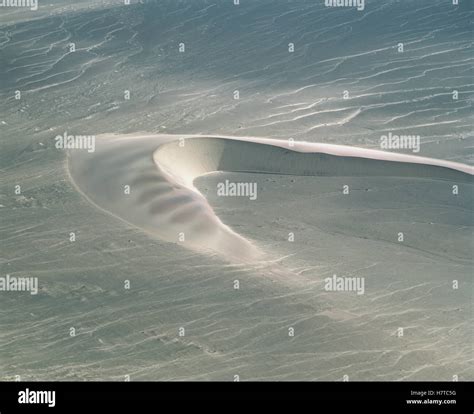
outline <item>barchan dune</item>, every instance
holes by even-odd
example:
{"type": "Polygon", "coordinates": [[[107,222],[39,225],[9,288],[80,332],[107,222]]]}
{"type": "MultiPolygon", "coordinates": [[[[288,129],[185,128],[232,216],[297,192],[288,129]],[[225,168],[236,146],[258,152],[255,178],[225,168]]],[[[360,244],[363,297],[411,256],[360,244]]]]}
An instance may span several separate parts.
{"type": "Polygon", "coordinates": [[[474,168],[464,164],[435,159],[346,146],[256,138],[203,136],[195,135],[161,135],[105,135],[97,137],[96,151],[92,153],[80,150],[69,150],[67,163],[71,179],[82,194],[99,208],[165,241],[180,243],[193,250],[220,254],[231,260],[244,261],[255,261],[265,257],[265,253],[252,242],[238,234],[220,220],[204,197],[194,186],[194,181],[197,177],[217,171],[306,176],[395,177],[429,178],[457,182],[471,182],[474,168]]]}

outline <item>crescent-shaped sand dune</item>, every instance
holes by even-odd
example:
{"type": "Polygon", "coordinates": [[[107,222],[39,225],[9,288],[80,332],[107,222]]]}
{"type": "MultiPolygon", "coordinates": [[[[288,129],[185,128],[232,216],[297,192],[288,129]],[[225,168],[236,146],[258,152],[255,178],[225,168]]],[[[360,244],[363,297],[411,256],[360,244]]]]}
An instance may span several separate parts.
{"type": "Polygon", "coordinates": [[[90,153],[83,150],[71,150],[68,155],[68,167],[71,179],[79,190],[95,205],[121,219],[169,242],[178,242],[191,249],[219,253],[233,260],[253,261],[261,259],[264,253],[251,242],[234,231],[220,220],[204,197],[193,184],[197,177],[216,171],[308,176],[359,176],[426,177],[457,182],[471,181],[474,168],[463,164],[409,155],[344,146],[254,138],[176,135],[144,135],[122,136],[106,135],[98,137],[95,152],[90,153]]]}

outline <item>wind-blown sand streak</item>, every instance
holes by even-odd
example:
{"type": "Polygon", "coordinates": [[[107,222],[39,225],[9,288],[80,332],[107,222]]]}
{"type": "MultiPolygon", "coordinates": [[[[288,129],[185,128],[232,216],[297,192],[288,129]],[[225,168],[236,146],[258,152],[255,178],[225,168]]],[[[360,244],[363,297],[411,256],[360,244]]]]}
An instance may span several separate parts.
{"type": "Polygon", "coordinates": [[[239,172],[308,176],[362,176],[423,177],[460,182],[472,181],[474,168],[464,164],[409,155],[337,145],[296,142],[290,147],[290,141],[254,138],[177,135],[140,135],[122,136],[106,135],[98,137],[94,154],[81,150],[71,150],[68,154],[68,167],[71,179],[79,190],[95,205],[121,219],[169,242],[180,242],[189,249],[219,253],[233,260],[250,261],[262,259],[263,253],[253,243],[235,232],[218,218],[205,198],[194,186],[193,182],[197,177],[216,171],[239,172]],[[126,194],[126,186],[130,186],[130,193],[126,194]]]}

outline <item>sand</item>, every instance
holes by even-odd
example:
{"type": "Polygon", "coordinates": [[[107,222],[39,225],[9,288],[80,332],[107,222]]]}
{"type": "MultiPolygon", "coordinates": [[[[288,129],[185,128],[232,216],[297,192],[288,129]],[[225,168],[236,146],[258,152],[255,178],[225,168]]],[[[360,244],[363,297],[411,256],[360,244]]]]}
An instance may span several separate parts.
{"type": "Polygon", "coordinates": [[[221,221],[194,185],[194,179],[213,172],[241,172],[286,175],[332,177],[336,176],[359,177],[426,177],[453,181],[453,185],[472,181],[474,168],[464,164],[409,155],[336,145],[251,138],[212,137],[157,135],[134,135],[130,136],[98,136],[94,153],[83,149],[69,150],[67,166],[71,179],[80,192],[102,209],[168,242],[180,242],[184,245],[201,251],[210,250],[220,253],[226,258],[252,261],[260,259],[263,253],[221,221]]]}
{"type": "Polygon", "coordinates": [[[472,11],[469,1],[421,0],[366,1],[364,11],[324,6],[323,1],[252,0],[234,6],[231,1],[192,0],[140,2],[51,0],[46,4],[40,1],[38,11],[3,9],[0,19],[0,278],[37,278],[38,294],[20,291],[0,291],[0,380],[172,380],[291,380],[334,381],[473,380],[473,252],[472,11]],[[95,136],[95,151],[56,148],[56,136],[95,136]],[[391,134],[419,136],[419,148],[382,148],[382,138],[391,134]],[[232,196],[232,184],[251,184],[257,195],[232,196]],[[347,290],[326,290],[327,281],[344,279],[347,290]],[[364,294],[348,289],[363,282],[364,294]],[[218,192],[224,182],[225,196],[218,192]]]}

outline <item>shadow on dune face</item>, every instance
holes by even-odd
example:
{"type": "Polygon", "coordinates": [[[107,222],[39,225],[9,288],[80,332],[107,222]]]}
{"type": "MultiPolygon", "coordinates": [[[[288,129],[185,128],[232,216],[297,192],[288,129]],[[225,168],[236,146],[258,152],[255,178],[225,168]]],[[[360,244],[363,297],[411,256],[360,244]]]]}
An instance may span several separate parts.
{"type": "Polygon", "coordinates": [[[200,175],[215,171],[267,173],[272,174],[310,176],[384,176],[440,179],[467,182],[471,182],[474,169],[465,165],[426,158],[374,151],[365,151],[361,149],[338,146],[311,144],[294,144],[294,148],[290,148],[288,143],[269,140],[252,141],[240,139],[214,138],[193,138],[181,146],[177,141],[163,145],[155,153],[154,158],[159,166],[167,168],[187,182],[200,175]]]}

